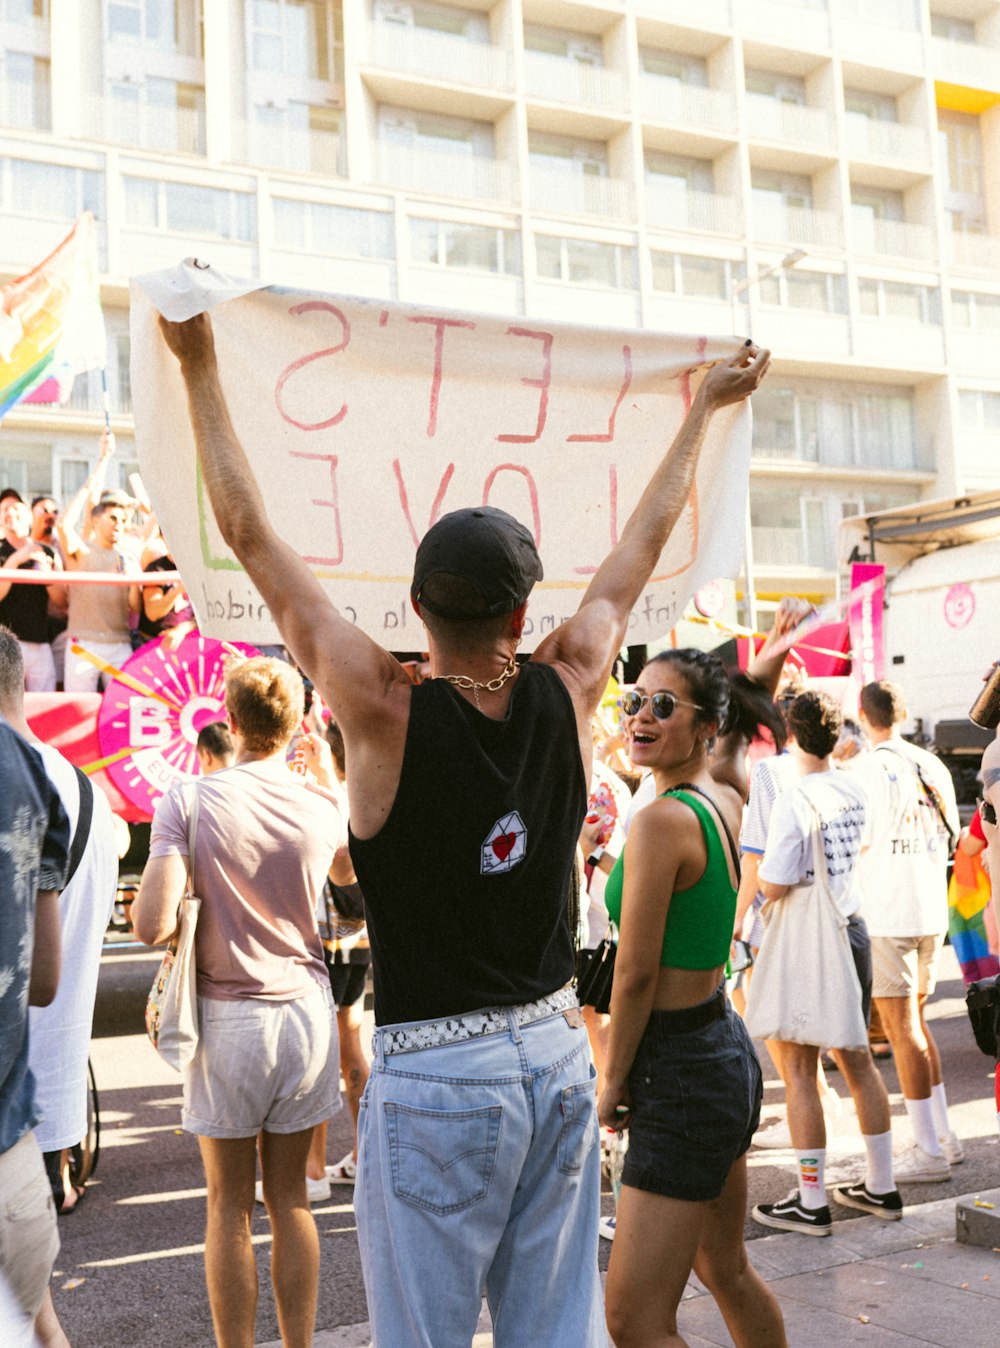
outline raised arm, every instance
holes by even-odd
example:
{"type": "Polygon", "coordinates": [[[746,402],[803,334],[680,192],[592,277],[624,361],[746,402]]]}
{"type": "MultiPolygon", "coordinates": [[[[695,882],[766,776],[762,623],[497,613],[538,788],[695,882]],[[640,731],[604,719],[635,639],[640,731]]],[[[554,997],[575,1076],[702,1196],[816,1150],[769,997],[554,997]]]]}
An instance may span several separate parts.
{"type": "Polygon", "coordinates": [[[86,541],[91,531],[91,511],[99,500],[104,487],[108,464],[115,448],[115,438],[112,432],[106,430],[102,433],[98,462],[81,487],[58,518],[56,526],[58,540],[67,560],[78,558],[86,549],[86,541]]]}
{"type": "Polygon", "coordinates": [[[378,738],[381,699],[401,708],[400,692],[410,688],[405,672],[395,659],[336,611],[307,564],[274,531],[244,451],[233,428],[219,376],[211,324],[204,314],[178,324],[159,319],[167,344],[178,359],[187,390],[191,421],[204,480],[222,536],[244,567],[272,613],[283,640],[298,665],[308,674],[335,711],[347,738],[362,726],[372,727],[370,738],[378,738]]]}
{"type": "Polygon", "coordinates": [[[708,369],[686,419],[627,522],[617,543],[599,568],[584,595],[578,612],[548,637],[536,650],[534,658],[558,666],[580,714],[590,716],[605,688],[611,665],[624,640],[630,612],[639,598],[689,498],[700,453],[711,417],[721,408],[744,400],[758,387],[768,368],[770,352],[750,346],[730,360],[708,369]]]}
{"type": "Polygon", "coordinates": [[[746,674],[773,697],[776,692],[788,651],[782,644],[784,640],[803,620],[812,609],[807,601],[790,596],[784,596],[776,610],[773,625],[762,645],[749,662],[746,674]]]}

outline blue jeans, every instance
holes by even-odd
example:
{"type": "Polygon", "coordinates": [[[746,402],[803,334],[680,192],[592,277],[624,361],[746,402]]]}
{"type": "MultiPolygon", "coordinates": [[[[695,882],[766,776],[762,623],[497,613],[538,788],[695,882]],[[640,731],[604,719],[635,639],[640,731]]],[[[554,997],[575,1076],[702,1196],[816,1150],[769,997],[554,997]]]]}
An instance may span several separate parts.
{"type": "Polygon", "coordinates": [[[607,1348],[598,1269],[600,1166],[592,1063],[585,1029],[560,1013],[518,1028],[512,1013],[506,1031],[403,1053],[387,1052],[387,1038],[398,1025],[375,1029],[372,1069],[359,1116],[359,1171],[354,1200],[374,1348],[470,1348],[485,1289],[493,1320],[495,1347],[607,1348]]]}

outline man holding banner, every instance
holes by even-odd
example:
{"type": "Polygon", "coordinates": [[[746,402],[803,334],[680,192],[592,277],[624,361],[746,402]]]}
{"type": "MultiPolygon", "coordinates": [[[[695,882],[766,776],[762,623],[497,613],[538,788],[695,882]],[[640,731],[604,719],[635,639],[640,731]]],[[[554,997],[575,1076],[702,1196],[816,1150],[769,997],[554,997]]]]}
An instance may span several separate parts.
{"type": "Polygon", "coordinates": [[[365,896],[376,983],[376,1050],[359,1123],[359,1171],[355,1203],[374,1343],[383,1347],[469,1345],[485,1285],[498,1346],[605,1344],[597,1267],[599,1164],[592,1072],[583,1020],[570,984],[575,964],[565,904],[589,781],[592,718],[635,606],[691,493],[700,450],[713,414],[750,396],[767,371],[770,353],[751,347],[707,370],[676,437],[572,616],[545,636],[526,665],[515,662],[529,594],[543,573],[532,533],[505,512],[484,505],[438,518],[418,547],[410,600],[425,627],[432,677],[415,688],[395,658],[334,609],[308,563],[276,533],[225,404],[209,320],[201,315],[182,323],[160,322],[185,382],[200,464],[217,524],[265,602],[293,656],[329,703],[342,727],[350,769],[351,855],[365,896]]]}

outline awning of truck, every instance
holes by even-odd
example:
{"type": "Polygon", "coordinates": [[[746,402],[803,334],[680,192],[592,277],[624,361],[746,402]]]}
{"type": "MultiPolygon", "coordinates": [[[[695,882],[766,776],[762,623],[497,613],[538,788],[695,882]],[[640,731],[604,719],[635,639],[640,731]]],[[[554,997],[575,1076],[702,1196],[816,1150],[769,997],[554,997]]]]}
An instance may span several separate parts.
{"type": "Polygon", "coordinates": [[[1000,537],[1000,492],[991,491],[917,503],[846,519],[840,525],[838,537],[838,560],[842,566],[854,561],[872,561],[884,564],[891,574],[916,557],[935,550],[1000,537]]]}

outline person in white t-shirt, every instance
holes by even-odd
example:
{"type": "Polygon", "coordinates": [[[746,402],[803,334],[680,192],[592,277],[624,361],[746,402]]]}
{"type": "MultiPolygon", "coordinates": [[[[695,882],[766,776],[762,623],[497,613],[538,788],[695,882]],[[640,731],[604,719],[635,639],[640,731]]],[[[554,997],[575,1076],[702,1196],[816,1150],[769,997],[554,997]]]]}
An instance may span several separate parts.
{"type": "Polygon", "coordinates": [[[903,740],[899,727],[908,715],[900,686],[884,681],[866,684],[861,691],[859,720],[874,749],[847,770],[864,788],[870,807],[858,875],[863,898],[863,911],[872,939],[874,997],[879,1016],[892,1048],[915,1144],[897,1161],[896,1178],[912,1184],[949,1180],[952,1166],[963,1161],[962,1145],[949,1123],[940,1056],[923,1014],[925,1005],[935,986],[938,963],[948,925],[947,874],[950,835],[956,839],[960,826],[953,783],[947,770],[934,755],[903,740]]]}
{"type": "MultiPolygon", "coordinates": [[[[870,942],[860,912],[860,894],[855,878],[866,813],[865,797],[858,785],[832,766],[831,754],[840,733],[842,716],[831,696],[811,689],[797,696],[787,713],[791,758],[799,774],[795,783],[784,787],[772,810],[765,851],[757,874],[761,890],[768,902],[793,903],[796,889],[812,884],[814,835],[821,828],[829,893],[848,929],[857,977],[856,994],[867,1023],[871,988],[870,942]]],[[[780,1051],[787,1094],[789,1127],[797,1161],[798,1185],[783,1201],[755,1205],[752,1217],[765,1226],[820,1236],[830,1235],[832,1224],[825,1189],[826,1126],[817,1085],[818,1045],[781,1041],[780,1051]]],[[[835,1187],[835,1202],[891,1221],[902,1217],[902,1201],[894,1183],[889,1102],[886,1089],[868,1049],[828,1044],[854,1098],[866,1150],[867,1170],[864,1182],[835,1187]]],[[[752,1014],[755,986],[752,982],[748,1002],[748,1016],[752,1014]]]]}
{"type": "MultiPolygon", "coordinates": [[[[87,1128],[87,1067],[102,945],[115,900],[118,874],[118,857],[113,816],[106,796],[93,787],[93,805],[86,841],[77,869],[59,896],[59,915],[64,959],[57,993],[49,1005],[29,1007],[28,1065],[35,1079],[35,1100],[40,1119],[33,1132],[48,1166],[59,1213],[70,1213],[83,1196],[83,1188],[73,1186],[69,1178],[68,1150],[84,1138],[87,1128]]],[[[39,740],[30,729],[24,711],[24,664],[19,641],[9,629],[0,627],[0,715],[40,754],[45,770],[69,817],[71,839],[75,839],[81,808],[81,785],[73,766],[55,749],[39,740]]],[[[49,1292],[36,1319],[36,1331],[43,1344],[64,1342],[49,1292]]]]}

